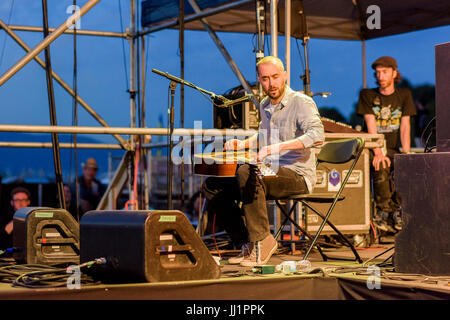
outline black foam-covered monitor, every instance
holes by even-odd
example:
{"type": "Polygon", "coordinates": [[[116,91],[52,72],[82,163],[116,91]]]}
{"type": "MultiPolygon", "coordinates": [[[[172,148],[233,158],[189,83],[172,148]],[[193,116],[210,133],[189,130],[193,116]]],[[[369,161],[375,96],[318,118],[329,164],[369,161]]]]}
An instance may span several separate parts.
{"type": "Polygon", "coordinates": [[[44,207],[26,207],[18,210],[14,215],[13,222],[13,256],[17,263],[53,265],[68,264],[79,264],[79,224],[67,210],[44,207]]]}

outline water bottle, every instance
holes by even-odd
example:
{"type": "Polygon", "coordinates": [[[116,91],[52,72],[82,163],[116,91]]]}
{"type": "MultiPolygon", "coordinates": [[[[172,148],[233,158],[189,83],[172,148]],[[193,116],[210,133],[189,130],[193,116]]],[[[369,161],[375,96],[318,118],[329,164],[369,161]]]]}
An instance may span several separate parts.
{"type": "Polygon", "coordinates": [[[292,273],[296,271],[296,262],[294,261],[285,261],[280,264],[276,266],[276,271],[284,274],[288,274],[292,273]]]}
{"type": "Polygon", "coordinates": [[[301,261],[297,261],[296,266],[297,271],[302,272],[306,272],[310,271],[312,267],[310,261],[308,260],[299,260],[301,261]]]}

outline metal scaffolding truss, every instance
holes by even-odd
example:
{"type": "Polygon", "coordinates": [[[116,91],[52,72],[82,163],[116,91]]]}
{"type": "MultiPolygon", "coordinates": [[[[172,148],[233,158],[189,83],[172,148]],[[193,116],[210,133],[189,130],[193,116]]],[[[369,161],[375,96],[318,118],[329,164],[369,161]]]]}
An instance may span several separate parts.
{"type": "MultiPolygon", "coordinates": [[[[184,18],[184,1],[180,0],[179,5],[180,9],[178,18],[160,25],[141,30],[136,25],[136,0],[129,0],[130,8],[130,25],[126,33],[85,30],[76,30],[76,35],[103,37],[109,37],[129,40],[129,60],[130,73],[129,82],[130,128],[113,128],[84,100],[55,72],[51,70],[51,78],[59,83],[102,127],[53,126],[0,125],[0,132],[68,133],[85,134],[110,134],[117,140],[118,144],[78,144],[77,148],[123,149],[128,152],[134,152],[140,136],[153,135],[195,136],[199,134],[203,136],[218,136],[232,135],[240,137],[250,136],[254,134],[255,130],[229,130],[205,129],[199,131],[195,129],[184,129],[183,121],[184,103],[184,87],[181,83],[181,129],[176,129],[170,132],[169,128],[145,128],[145,82],[144,73],[146,61],[144,57],[145,41],[145,35],[167,28],[178,26],[180,34],[180,46],[181,78],[184,78],[184,22],[200,21],[247,93],[254,95],[250,87],[217,35],[207,18],[213,15],[250,3],[264,1],[247,0],[233,1],[214,8],[202,11],[195,0],[187,0],[196,13],[184,18]],[[136,124],[136,113],[138,107],[144,121],[136,124]],[[121,134],[130,136],[128,140],[123,138],[121,134]],[[136,69],[139,63],[141,70],[136,69]],[[138,79],[139,75],[143,78],[138,79]]],[[[42,68],[46,69],[46,63],[37,55],[63,34],[74,34],[74,30],[70,29],[79,19],[100,2],[100,0],[89,0],[81,8],[58,27],[49,29],[50,34],[33,48],[28,47],[14,31],[44,32],[42,27],[8,25],[0,20],[0,27],[27,52],[25,56],[0,76],[0,87],[31,61],[35,60],[42,68]]],[[[277,11],[278,0],[271,0],[270,5],[270,34],[275,36],[271,36],[271,49],[272,55],[277,55],[278,36],[277,11]]],[[[291,15],[288,9],[285,15],[285,27],[284,33],[287,51],[285,59],[286,69],[289,75],[290,65],[290,37],[291,15]]],[[[51,147],[50,143],[9,142],[11,143],[0,143],[0,147],[27,147],[34,148],[51,147]]],[[[129,157],[128,170],[119,169],[128,176],[128,185],[130,201],[135,199],[131,182],[133,176],[130,169],[134,164],[134,157],[129,157]]],[[[367,138],[372,139],[374,146],[379,144],[379,135],[367,136],[367,138]]],[[[74,144],[67,143],[59,145],[63,148],[73,148],[74,144]]],[[[291,7],[291,0],[284,0],[286,9],[291,7]]],[[[252,101],[256,106],[259,100],[252,96],[252,101]]],[[[103,208],[107,207],[104,200],[101,204],[103,208]]],[[[257,52],[257,58],[261,58],[261,52],[257,52]]],[[[185,171],[181,172],[183,181],[185,171]]],[[[146,200],[145,207],[149,206],[146,200]]],[[[106,194],[104,199],[109,198],[106,194]]],[[[169,200],[169,209],[171,205],[169,200]]]]}
{"type": "MultiPolygon", "coordinates": [[[[33,48],[29,47],[14,31],[44,32],[43,27],[8,25],[0,19],[0,27],[18,44],[26,51],[26,55],[0,76],[0,87],[31,61],[35,60],[44,70],[47,64],[37,55],[44,50],[62,34],[74,34],[84,36],[107,37],[129,40],[130,57],[129,62],[130,69],[129,86],[130,118],[130,128],[113,128],[81,97],[55,72],[51,69],[51,77],[69,94],[99,123],[102,127],[54,126],[0,125],[0,132],[52,133],[95,134],[110,134],[117,140],[118,144],[114,144],[64,143],[58,145],[63,148],[68,148],[109,149],[122,149],[130,152],[134,152],[140,136],[151,135],[169,135],[169,129],[153,128],[145,128],[145,83],[141,82],[141,86],[137,89],[137,59],[141,59],[141,76],[145,67],[144,51],[145,45],[145,35],[158,30],[148,30],[144,32],[136,27],[136,0],[130,0],[130,26],[125,33],[88,30],[73,30],[73,27],[79,19],[100,2],[100,0],[89,0],[76,12],[57,28],[48,28],[49,34],[33,48]],[[139,112],[144,118],[143,123],[136,124],[136,108],[140,108],[139,112]],[[129,140],[124,139],[120,134],[129,135],[129,140]],[[142,51],[137,53],[139,40],[142,51]],[[136,101],[140,97],[141,104],[137,105],[136,101]]],[[[230,134],[240,137],[254,135],[254,130],[213,130],[177,129],[172,132],[173,136],[189,136],[201,134],[203,137],[230,134]]],[[[19,142],[1,142],[0,147],[50,148],[53,143],[19,142]]],[[[131,170],[121,171],[128,176],[128,186],[130,201],[135,198],[131,187],[132,179],[131,170]]],[[[229,55],[227,60],[241,82],[246,84],[245,80],[229,55]]],[[[226,51],[216,35],[215,42],[220,48],[222,52],[226,51]]],[[[126,164],[130,169],[134,164],[134,157],[127,157],[130,163],[126,164]]],[[[195,19],[201,19],[203,15],[199,14],[195,19]]],[[[104,200],[101,207],[107,207],[104,200]]],[[[191,1],[191,5],[195,6],[195,1],[191,1]]],[[[103,200],[111,198],[106,195],[103,200]]],[[[144,206],[149,206],[147,200],[144,206]]],[[[212,36],[214,31],[210,29],[212,36]]],[[[183,68],[180,74],[184,74],[183,68]]],[[[183,94],[181,104],[183,105],[183,94]]],[[[184,32],[181,27],[180,32],[184,32]]]]}

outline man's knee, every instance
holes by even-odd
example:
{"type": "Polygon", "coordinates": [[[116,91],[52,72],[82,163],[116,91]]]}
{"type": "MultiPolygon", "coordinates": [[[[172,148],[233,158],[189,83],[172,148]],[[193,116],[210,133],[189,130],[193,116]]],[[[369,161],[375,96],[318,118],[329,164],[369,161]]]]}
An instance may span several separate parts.
{"type": "Polygon", "coordinates": [[[239,166],[236,172],[236,176],[238,180],[242,179],[246,180],[248,178],[250,171],[250,165],[246,164],[243,164],[239,166]]]}
{"type": "Polygon", "coordinates": [[[220,193],[221,190],[219,189],[217,183],[213,180],[215,180],[214,177],[207,178],[202,185],[202,189],[203,193],[204,194],[206,199],[211,200],[215,196],[220,193]]]}

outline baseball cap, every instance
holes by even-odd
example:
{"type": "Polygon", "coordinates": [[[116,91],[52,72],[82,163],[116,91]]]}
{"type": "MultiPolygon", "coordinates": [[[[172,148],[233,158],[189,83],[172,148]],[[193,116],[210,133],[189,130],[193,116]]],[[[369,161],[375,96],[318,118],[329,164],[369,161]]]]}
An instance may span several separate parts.
{"type": "Polygon", "coordinates": [[[394,69],[395,70],[397,70],[397,63],[395,59],[391,57],[387,56],[383,56],[379,58],[374,62],[373,61],[372,68],[375,69],[376,67],[377,66],[390,67],[394,69]]]}

